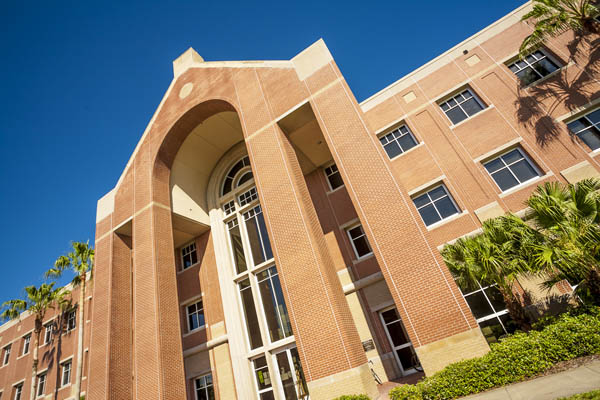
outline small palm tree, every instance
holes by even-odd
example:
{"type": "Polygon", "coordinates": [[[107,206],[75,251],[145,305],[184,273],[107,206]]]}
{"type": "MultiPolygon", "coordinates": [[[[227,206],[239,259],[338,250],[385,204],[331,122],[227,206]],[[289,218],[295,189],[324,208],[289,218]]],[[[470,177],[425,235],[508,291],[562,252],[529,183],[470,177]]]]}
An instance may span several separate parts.
{"type": "Polygon", "coordinates": [[[54,289],[54,283],[47,284],[45,283],[39,287],[31,286],[25,287],[26,299],[16,299],[10,300],[2,304],[3,311],[0,315],[5,319],[18,319],[23,311],[28,311],[35,316],[35,320],[34,331],[33,358],[31,383],[30,400],[36,399],[37,379],[37,375],[39,360],[39,340],[45,316],[48,310],[63,303],[69,292],[63,289],[54,289]]]}
{"type": "Polygon", "coordinates": [[[551,278],[544,283],[549,288],[564,279],[577,286],[576,293],[585,301],[600,305],[600,179],[587,179],[574,184],[547,183],[537,189],[526,203],[533,209],[532,217],[537,229],[545,236],[545,242],[532,248],[533,260],[537,267],[551,272],[551,278]]]}
{"type": "Polygon", "coordinates": [[[520,47],[520,56],[523,57],[540,46],[550,38],[557,36],[568,30],[572,30],[577,34],[582,36],[591,33],[600,34],[600,23],[598,20],[600,13],[597,1],[591,0],[533,0],[533,9],[522,17],[523,21],[533,20],[535,23],[533,32],[525,38],[520,47]]]}
{"type": "Polygon", "coordinates": [[[531,328],[530,321],[519,298],[513,293],[513,288],[518,276],[529,273],[530,265],[528,246],[541,240],[538,234],[518,217],[511,214],[488,220],[483,223],[483,231],[480,235],[459,239],[453,244],[446,245],[442,251],[443,258],[456,280],[459,286],[475,288],[480,283],[495,284],[502,295],[510,316],[521,329],[526,331],[531,328]]]}
{"type": "Polygon", "coordinates": [[[94,258],[94,249],[90,247],[88,242],[72,242],[73,250],[66,255],[61,256],[57,259],[53,268],[46,272],[46,276],[58,278],[67,270],[71,270],[75,275],[72,281],[73,287],[80,287],[78,310],[78,339],[77,362],[76,379],[72,394],[78,400],[81,396],[81,388],[83,365],[84,330],[85,304],[87,273],[92,274],[94,258]]]}

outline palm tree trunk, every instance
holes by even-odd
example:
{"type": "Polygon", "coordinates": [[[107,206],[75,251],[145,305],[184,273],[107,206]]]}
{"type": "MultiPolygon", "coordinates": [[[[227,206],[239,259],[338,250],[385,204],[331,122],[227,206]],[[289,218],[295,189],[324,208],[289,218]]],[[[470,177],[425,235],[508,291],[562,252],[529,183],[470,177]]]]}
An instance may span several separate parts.
{"type": "Polygon", "coordinates": [[[39,351],[39,338],[41,331],[41,327],[42,323],[40,319],[36,317],[35,324],[34,335],[33,352],[32,375],[31,380],[31,384],[30,399],[33,400],[36,398],[37,380],[37,375],[39,359],[38,353],[39,351]]]}
{"type": "Polygon", "coordinates": [[[86,274],[85,272],[81,274],[81,283],[79,303],[78,339],[77,360],[77,366],[75,384],[74,389],[72,394],[75,396],[75,400],[80,400],[81,394],[81,389],[83,365],[84,329],[85,290],[86,288],[86,274]]]}
{"type": "Polygon", "coordinates": [[[589,290],[592,297],[592,301],[594,305],[600,306],[600,275],[597,269],[592,267],[589,271],[586,278],[586,284],[589,290]]]}
{"type": "Polygon", "coordinates": [[[522,304],[521,303],[510,290],[506,290],[499,287],[501,293],[506,304],[507,310],[510,316],[520,329],[526,332],[530,331],[532,327],[531,326],[530,319],[527,315],[522,304]]]}

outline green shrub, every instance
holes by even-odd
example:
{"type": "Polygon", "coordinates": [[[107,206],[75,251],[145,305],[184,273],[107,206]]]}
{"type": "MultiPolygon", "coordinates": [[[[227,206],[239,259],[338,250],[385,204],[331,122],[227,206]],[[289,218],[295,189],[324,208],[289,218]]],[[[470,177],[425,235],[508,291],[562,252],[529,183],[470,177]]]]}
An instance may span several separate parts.
{"type": "Polygon", "coordinates": [[[333,400],[371,400],[370,397],[364,394],[360,394],[358,395],[344,395],[336,398],[333,400]]]}
{"type": "Polygon", "coordinates": [[[414,385],[405,385],[392,389],[389,394],[392,400],[434,400],[453,399],[522,380],[539,374],[558,362],[593,354],[600,354],[600,309],[596,309],[584,314],[577,315],[565,314],[557,318],[556,322],[547,326],[540,331],[532,331],[527,334],[520,332],[508,337],[500,342],[492,344],[490,352],[481,357],[454,363],[435,374],[414,385]]]}
{"type": "Polygon", "coordinates": [[[559,400],[600,400],[600,390],[594,390],[589,392],[578,394],[572,396],[560,398],[559,400]]]}

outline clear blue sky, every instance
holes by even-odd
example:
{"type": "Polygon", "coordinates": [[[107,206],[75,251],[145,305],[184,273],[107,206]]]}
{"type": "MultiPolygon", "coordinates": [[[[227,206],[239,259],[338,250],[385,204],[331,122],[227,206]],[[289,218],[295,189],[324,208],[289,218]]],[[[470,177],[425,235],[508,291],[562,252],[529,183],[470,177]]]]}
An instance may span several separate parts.
{"type": "Polygon", "coordinates": [[[94,242],[96,200],[113,187],[172,78],[172,60],[192,45],[206,61],[289,59],[318,39],[324,39],[358,100],[363,100],[486,26],[520,5],[525,0],[481,1],[470,0],[444,1],[371,1],[235,2],[193,1],[146,2],[40,1],[35,2],[3,1],[0,19],[0,158],[1,259],[0,302],[21,295],[23,286],[41,283],[45,271],[59,255],[67,251],[71,240],[94,242]]]}

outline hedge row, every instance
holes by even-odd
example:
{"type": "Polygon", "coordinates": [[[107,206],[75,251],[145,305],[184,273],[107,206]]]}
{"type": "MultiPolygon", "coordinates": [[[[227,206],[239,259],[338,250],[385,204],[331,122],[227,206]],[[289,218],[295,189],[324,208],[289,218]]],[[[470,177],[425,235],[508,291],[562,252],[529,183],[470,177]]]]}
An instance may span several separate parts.
{"type": "Polygon", "coordinates": [[[540,331],[532,331],[528,333],[517,333],[497,343],[491,345],[491,350],[484,356],[451,364],[444,369],[414,385],[404,385],[392,389],[389,394],[391,400],[441,400],[452,399],[476,393],[523,380],[541,373],[558,362],[594,354],[600,354],[600,308],[593,308],[589,313],[580,315],[563,314],[553,323],[545,327],[540,331]]]}

